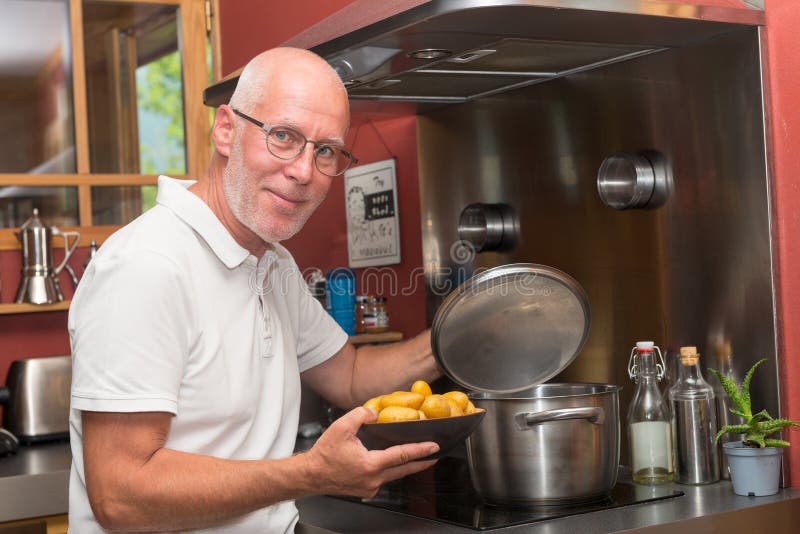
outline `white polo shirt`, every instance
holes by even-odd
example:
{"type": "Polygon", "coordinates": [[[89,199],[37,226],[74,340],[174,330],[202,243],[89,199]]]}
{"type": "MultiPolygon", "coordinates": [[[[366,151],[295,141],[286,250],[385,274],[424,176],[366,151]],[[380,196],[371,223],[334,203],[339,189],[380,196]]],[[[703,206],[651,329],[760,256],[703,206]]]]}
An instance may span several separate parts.
{"type": "MultiPolygon", "coordinates": [[[[174,415],[165,447],[172,449],[230,459],[284,458],[292,455],[298,426],[300,397],[300,373],[327,360],[345,345],[348,337],[310,294],[288,250],[276,244],[259,260],[237,244],[207,205],[187,189],[194,181],[181,181],[161,176],[156,206],[106,240],[89,266],[70,305],[69,324],[73,358],[70,427],[73,460],[70,481],[69,518],[70,532],[81,534],[105,532],[95,521],[88,501],[83,468],[81,410],[125,412],[165,411],[174,415]]],[[[293,531],[298,511],[290,501],[254,512],[224,525],[199,532],[241,533],[293,531]]]]}

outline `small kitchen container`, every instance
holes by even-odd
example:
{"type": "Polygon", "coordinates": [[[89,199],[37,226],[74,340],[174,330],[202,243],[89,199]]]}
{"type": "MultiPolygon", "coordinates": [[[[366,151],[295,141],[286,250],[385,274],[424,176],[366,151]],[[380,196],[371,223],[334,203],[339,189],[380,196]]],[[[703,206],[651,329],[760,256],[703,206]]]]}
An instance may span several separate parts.
{"type": "Polygon", "coordinates": [[[328,311],[333,318],[342,328],[349,335],[354,335],[356,322],[355,309],[355,299],[356,285],[355,276],[352,270],[345,268],[337,268],[328,272],[326,276],[326,291],[328,311]]]}
{"type": "Polygon", "coordinates": [[[356,286],[355,275],[352,270],[345,268],[337,268],[329,271],[326,275],[326,288],[328,308],[331,310],[349,311],[354,312],[356,286]]]}
{"type": "Polygon", "coordinates": [[[365,316],[365,329],[367,333],[382,333],[389,330],[389,321],[388,310],[386,304],[386,298],[382,297],[370,297],[367,302],[365,316]]]}

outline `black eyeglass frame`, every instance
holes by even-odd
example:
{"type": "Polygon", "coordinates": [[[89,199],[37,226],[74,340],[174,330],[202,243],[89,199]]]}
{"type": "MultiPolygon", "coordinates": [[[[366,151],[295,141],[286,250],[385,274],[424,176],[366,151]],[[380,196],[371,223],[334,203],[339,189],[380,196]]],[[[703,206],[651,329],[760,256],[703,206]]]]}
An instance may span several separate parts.
{"type": "Polygon", "coordinates": [[[308,144],[314,145],[314,156],[313,158],[315,167],[323,174],[330,177],[342,176],[349,168],[358,163],[358,159],[348,151],[341,147],[308,139],[302,133],[291,127],[279,124],[271,125],[266,124],[246,114],[235,108],[231,107],[231,110],[237,115],[258,127],[264,131],[268,137],[273,128],[280,127],[296,132],[304,141],[302,146],[296,155],[287,158],[274,153],[270,148],[268,140],[266,143],[268,151],[277,158],[286,161],[293,160],[302,154],[308,144]],[[340,171],[335,174],[330,174],[322,170],[317,161],[317,157],[321,148],[331,148],[339,151],[348,159],[347,163],[340,171]]]}

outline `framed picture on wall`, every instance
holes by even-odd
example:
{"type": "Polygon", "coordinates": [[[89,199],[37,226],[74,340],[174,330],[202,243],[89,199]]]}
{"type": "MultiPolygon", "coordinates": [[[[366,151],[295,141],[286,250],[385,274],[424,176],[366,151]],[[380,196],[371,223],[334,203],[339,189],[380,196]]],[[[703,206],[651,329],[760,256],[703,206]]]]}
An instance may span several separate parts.
{"type": "Polygon", "coordinates": [[[397,264],[401,262],[396,183],[395,160],[390,159],[348,169],[344,175],[349,265],[354,268],[397,264]]]}

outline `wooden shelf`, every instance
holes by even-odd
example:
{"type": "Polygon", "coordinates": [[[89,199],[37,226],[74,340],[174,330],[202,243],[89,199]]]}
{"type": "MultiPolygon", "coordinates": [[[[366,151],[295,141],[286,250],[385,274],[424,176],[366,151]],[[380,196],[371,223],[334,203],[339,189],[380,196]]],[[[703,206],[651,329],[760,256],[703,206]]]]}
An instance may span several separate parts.
{"type": "Polygon", "coordinates": [[[348,337],[350,342],[354,345],[376,343],[387,343],[400,341],[404,338],[402,332],[388,331],[387,332],[371,334],[359,334],[348,337]]]}
{"type": "Polygon", "coordinates": [[[0,304],[0,315],[21,314],[25,313],[48,312],[69,310],[70,301],[63,301],[55,304],[43,304],[39,305],[33,304],[22,304],[12,303],[0,304]]]}

